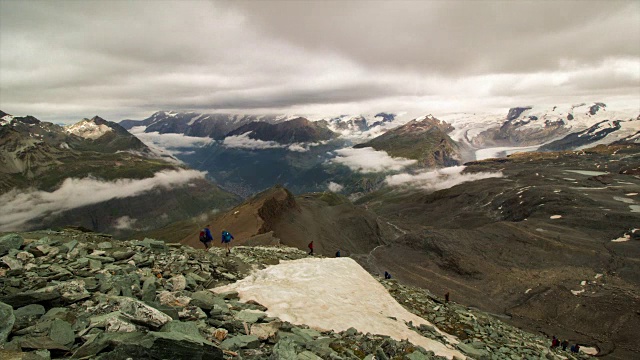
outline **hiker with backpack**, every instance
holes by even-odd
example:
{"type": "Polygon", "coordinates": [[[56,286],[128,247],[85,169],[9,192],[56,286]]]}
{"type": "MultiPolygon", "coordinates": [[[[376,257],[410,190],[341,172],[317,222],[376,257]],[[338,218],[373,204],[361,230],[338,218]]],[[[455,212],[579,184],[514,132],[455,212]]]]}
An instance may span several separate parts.
{"type": "Polygon", "coordinates": [[[229,245],[232,239],[234,239],[234,238],[230,233],[225,230],[223,230],[221,235],[222,243],[226,245],[225,246],[227,250],[227,256],[231,253],[229,245]]]}
{"type": "Polygon", "coordinates": [[[210,226],[211,225],[207,225],[203,230],[202,229],[199,236],[199,240],[204,244],[206,250],[210,247],[210,243],[213,241],[213,237],[209,228],[210,226]]]}
{"type": "Polygon", "coordinates": [[[308,248],[310,249],[309,255],[313,255],[313,241],[312,241],[308,244],[308,248]]]}

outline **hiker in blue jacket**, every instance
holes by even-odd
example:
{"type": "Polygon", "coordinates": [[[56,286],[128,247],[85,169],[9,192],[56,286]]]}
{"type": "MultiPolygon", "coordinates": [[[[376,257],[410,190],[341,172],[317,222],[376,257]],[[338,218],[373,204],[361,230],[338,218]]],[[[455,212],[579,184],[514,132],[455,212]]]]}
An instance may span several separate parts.
{"type": "Polygon", "coordinates": [[[223,230],[221,235],[222,243],[225,244],[227,251],[227,256],[231,253],[229,245],[232,239],[234,239],[234,238],[230,233],[225,230],[223,230]]]}
{"type": "Polygon", "coordinates": [[[213,240],[213,237],[209,228],[210,226],[211,225],[207,225],[200,233],[199,240],[205,245],[205,249],[209,249],[210,244],[213,240]]]}

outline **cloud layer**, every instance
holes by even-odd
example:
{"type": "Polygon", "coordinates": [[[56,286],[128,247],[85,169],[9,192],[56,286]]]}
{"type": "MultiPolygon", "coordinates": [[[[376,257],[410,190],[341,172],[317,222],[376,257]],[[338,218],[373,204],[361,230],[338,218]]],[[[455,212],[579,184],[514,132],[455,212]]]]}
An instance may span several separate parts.
{"type": "MultiPolygon", "coordinates": [[[[52,216],[71,209],[103,202],[111,199],[137,196],[159,187],[170,189],[179,186],[183,186],[196,179],[203,179],[207,173],[201,171],[180,169],[157,172],[153,177],[139,180],[131,179],[121,179],[114,181],[104,181],[93,178],[67,178],[57,190],[50,192],[35,190],[25,191],[13,190],[0,196],[0,231],[11,231],[19,228],[30,220],[40,218],[44,216],[52,216]]],[[[131,220],[122,222],[122,226],[132,225],[131,220]]]]}
{"type": "Polygon", "coordinates": [[[401,158],[390,157],[385,151],[377,151],[372,148],[368,147],[366,148],[347,148],[334,151],[338,155],[329,162],[345,165],[355,172],[368,173],[392,171],[399,171],[418,162],[416,160],[401,158]]]}
{"type": "Polygon", "coordinates": [[[276,148],[285,149],[295,152],[307,152],[312,147],[326,144],[328,141],[324,141],[315,143],[305,143],[283,144],[273,141],[265,141],[257,139],[253,139],[248,136],[252,133],[248,132],[243,134],[231,136],[227,136],[222,142],[222,145],[229,148],[236,148],[248,150],[253,150],[276,149],[276,148]]]}
{"type": "Polygon", "coordinates": [[[640,39],[640,3],[636,1],[578,2],[431,1],[395,2],[257,1],[59,2],[35,1],[0,1],[0,109],[15,114],[32,114],[44,120],[70,122],[96,113],[113,120],[147,117],[150,112],[160,109],[254,113],[285,113],[333,115],[382,111],[417,113],[502,108],[525,104],[571,103],[575,101],[636,102],[640,86],[640,39]]]}
{"type": "Polygon", "coordinates": [[[504,176],[501,172],[486,172],[462,174],[465,166],[456,166],[430,171],[421,172],[413,174],[406,173],[388,176],[386,177],[385,182],[391,186],[407,186],[416,187],[432,191],[446,189],[465,182],[475,181],[487,178],[496,178],[504,176]]]}
{"type": "Polygon", "coordinates": [[[243,134],[231,136],[226,137],[222,142],[223,146],[230,148],[235,148],[253,150],[257,150],[279,148],[284,148],[285,146],[278,143],[274,141],[265,141],[257,139],[253,139],[248,136],[252,132],[248,132],[243,134]]]}
{"type": "Polygon", "coordinates": [[[334,182],[329,182],[328,186],[328,190],[332,192],[339,192],[343,190],[344,188],[344,186],[334,182]]]}
{"type": "Polygon", "coordinates": [[[161,134],[157,132],[144,133],[146,127],[142,126],[138,127],[133,127],[129,132],[133,134],[146,144],[148,146],[162,149],[174,155],[189,153],[189,150],[184,151],[187,149],[196,148],[211,143],[213,139],[205,137],[192,137],[181,134],[169,133],[161,134]]]}

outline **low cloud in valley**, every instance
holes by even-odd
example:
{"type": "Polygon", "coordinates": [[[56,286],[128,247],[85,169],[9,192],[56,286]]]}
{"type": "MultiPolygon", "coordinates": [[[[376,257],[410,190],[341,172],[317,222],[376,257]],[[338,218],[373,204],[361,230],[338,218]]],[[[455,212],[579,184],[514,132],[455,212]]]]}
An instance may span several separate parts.
{"type": "MultiPolygon", "coordinates": [[[[201,171],[180,169],[157,172],[153,177],[142,179],[121,179],[113,181],[105,181],[92,178],[67,178],[58,189],[52,192],[37,190],[22,191],[15,189],[0,196],[0,231],[10,231],[22,228],[24,224],[33,219],[37,219],[46,216],[52,216],[74,208],[100,203],[111,199],[133,197],[150,191],[159,187],[169,189],[179,186],[184,186],[197,179],[203,179],[207,173],[201,171]]],[[[127,222],[123,221],[121,226],[132,225],[132,218],[127,222]]]]}
{"type": "Polygon", "coordinates": [[[456,166],[430,171],[425,171],[413,174],[407,173],[387,176],[385,182],[391,186],[407,186],[416,187],[431,191],[446,189],[465,182],[475,181],[487,178],[498,178],[504,175],[500,172],[462,173],[465,167],[463,166],[456,166]]]}
{"type": "Polygon", "coordinates": [[[399,171],[410,165],[417,163],[417,161],[411,159],[390,157],[385,151],[377,151],[372,148],[369,147],[365,148],[347,148],[334,151],[338,155],[329,161],[331,162],[344,165],[357,172],[365,173],[369,173],[391,171],[399,171]]]}

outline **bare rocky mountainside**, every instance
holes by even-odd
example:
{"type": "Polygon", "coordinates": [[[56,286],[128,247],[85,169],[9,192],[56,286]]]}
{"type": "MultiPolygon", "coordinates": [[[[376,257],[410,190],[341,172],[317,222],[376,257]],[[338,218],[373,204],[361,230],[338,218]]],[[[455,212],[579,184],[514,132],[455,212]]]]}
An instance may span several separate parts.
{"type": "Polygon", "coordinates": [[[549,338],[517,329],[481,311],[443,300],[427,291],[402,285],[393,280],[374,279],[349,258],[332,259],[312,258],[297,249],[286,247],[235,247],[229,257],[221,249],[197,250],[190,247],[147,238],[141,241],[120,241],[108,235],[67,230],[47,231],[8,234],[0,237],[0,359],[141,359],[337,359],[405,359],[414,360],[536,358],[555,359],[586,359],[589,355],[548,348],[549,338]],[[316,284],[317,292],[309,294],[296,290],[294,281],[316,284]],[[341,293],[338,307],[318,292],[341,293]],[[305,322],[328,321],[330,328],[308,327],[305,322]],[[268,307],[263,304],[278,296],[283,296],[282,301],[268,307]],[[258,293],[245,289],[247,283],[253,290],[266,285],[267,292],[258,293]],[[408,341],[392,329],[402,329],[413,341],[408,341]],[[306,268],[306,274],[294,274],[296,268],[306,268]],[[319,303],[324,308],[311,308],[310,303],[319,303]],[[362,290],[372,302],[363,301],[362,290]],[[358,316],[346,315],[346,308],[358,316]],[[285,275],[292,281],[282,281],[285,275]]]}
{"type": "Polygon", "coordinates": [[[412,187],[387,187],[360,198],[355,207],[345,198],[329,192],[295,196],[279,186],[258,195],[233,209],[210,217],[176,224],[148,235],[172,234],[171,240],[202,247],[193,228],[211,223],[218,247],[220,230],[228,230],[235,234],[240,245],[284,244],[305,250],[309,240],[314,240],[316,252],[330,257],[339,249],[374,274],[390,271],[402,283],[424,288],[441,295],[448,292],[459,302],[491,312],[505,321],[530,331],[567,338],[585,345],[597,347],[600,355],[613,359],[631,359],[640,352],[635,341],[638,328],[638,300],[640,292],[639,241],[640,145],[630,144],[602,146],[582,151],[515,154],[506,158],[467,163],[462,175],[494,173],[499,176],[464,183],[436,192],[412,187]]]}
{"type": "Polygon", "coordinates": [[[142,235],[161,237],[169,241],[178,242],[198,248],[204,247],[198,240],[198,231],[194,231],[208,224],[212,225],[211,229],[218,245],[221,231],[226,230],[236,237],[235,243],[246,245],[270,245],[281,244],[305,250],[312,239],[315,244],[315,253],[332,257],[339,249],[344,255],[367,253],[371,251],[377,246],[382,245],[391,234],[391,230],[387,224],[379,222],[375,215],[363,208],[355,206],[345,197],[331,192],[307,194],[296,196],[281,186],[276,186],[257,195],[230,210],[212,215],[207,218],[201,217],[173,224],[142,235]]]}
{"type": "Polygon", "coordinates": [[[393,129],[367,142],[358,144],[353,147],[358,148],[371,147],[377,150],[383,150],[392,156],[418,160],[420,166],[429,168],[440,167],[453,166],[461,164],[460,146],[447,135],[454,128],[449,124],[439,120],[429,115],[421,119],[416,119],[411,121],[406,124],[393,129]]]}
{"type": "Polygon", "coordinates": [[[362,263],[372,271],[390,270],[401,282],[427,288],[439,294],[449,293],[460,302],[506,317],[505,321],[530,330],[577,340],[583,343],[596,345],[604,358],[623,359],[637,358],[640,351],[638,347],[640,283],[640,197],[640,144],[599,146],[585,151],[514,154],[506,158],[467,163],[465,173],[501,172],[503,176],[465,183],[429,194],[415,189],[387,189],[364,196],[358,202],[397,227],[396,239],[368,255],[362,263]]]}
{"type": "Polygon", "coordinates": [[[138,229],[153,228],[218,207],[225,207],[237,202],[236,197],[205,180],[203,174],[186,168],[171,157],[156,153],[118,124],[96,117],[65,127],[39,120],[31,116],[17,117],[4,114],[0,128],[0,196],[2,200],[0,230],[43,228],[72,225],[99,231],[128,234],[138,229]],[[165,206],[157,206],[159,198],[165,206]]]}

